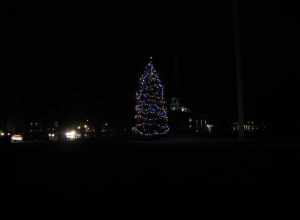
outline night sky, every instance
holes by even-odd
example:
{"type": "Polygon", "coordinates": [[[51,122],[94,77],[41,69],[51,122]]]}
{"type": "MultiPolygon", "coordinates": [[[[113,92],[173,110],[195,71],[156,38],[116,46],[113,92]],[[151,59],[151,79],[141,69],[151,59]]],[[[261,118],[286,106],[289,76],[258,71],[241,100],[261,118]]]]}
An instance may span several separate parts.
{"type": "MultiPolygon", "coordinates": [[[[135,90],[138,77],[150,55],[154,56],[157,67],[166,86],[168,98],[177,94],[187,106],[200,113],[207,114],[214,118],[227,119],[236,119],[235,58],[234,60],[232,8],[230,1],[219,2],[211,1],[197,5],[155,5],[149,2],[149,7],[139,6],[135,9],[130,5],[87,5],[83,6],[41,5],[20,5],[12,3],[5,18],[7,26],[7,49],[1,77],[6,86],[2,87],[6,106],[0,110],[7,113],[21,112],[32,117],[43,117],[51,115],[52,119],[70,117],[106,117],[123,120],[132,117],[135,90]],[[174,55],[180,55],[180,90],[174,92],[172,59],[174,55]]],[[[289,120],[299,119],[297,103],[299,88],[299,51],[299,18],[295,9],[296,5],[275,1],[265,3],[249,1],[241,4],[241,45],[244,67],[246,117],[250,119],[289,120]]]]}

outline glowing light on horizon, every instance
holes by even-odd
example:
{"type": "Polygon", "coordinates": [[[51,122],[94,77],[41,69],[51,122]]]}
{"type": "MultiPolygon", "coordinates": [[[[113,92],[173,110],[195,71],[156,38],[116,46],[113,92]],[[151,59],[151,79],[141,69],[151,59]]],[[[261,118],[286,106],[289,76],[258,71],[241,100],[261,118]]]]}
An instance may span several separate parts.
{"type": "Polygon", "coordinates": [[[79,134],[74,130],[70,130],[72,131],[69,131],[65,133],[65,137],[69,140],[76,140],[76,139],[80,138],[80,134],[79,134]]]}
{"type": "Polygon", "coordinates": [[[23,140],[23,136],[22,135],[18,135],[16,134],[12,136],[11,139],[12,142],[22,142],[23,140]]]}

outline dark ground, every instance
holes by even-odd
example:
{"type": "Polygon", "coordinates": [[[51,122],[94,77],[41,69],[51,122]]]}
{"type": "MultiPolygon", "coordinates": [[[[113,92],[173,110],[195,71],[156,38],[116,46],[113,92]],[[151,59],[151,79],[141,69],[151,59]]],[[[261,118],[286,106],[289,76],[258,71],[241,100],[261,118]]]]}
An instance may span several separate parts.
{"type": "Polygon", "coordinates": [[[90,143],[66,144],[52,144],[30,143],[1,145],[1,155],[2,191],[10,198],[15,198],[19,201],[28,201],[28,199],[48,201],[65,200],[94,199],[112,193],[127,193],[132,194],[157,193],[204,193],[208,184],[255,184],[267,186],[278,185],[299,185],[300,151],[298,142],[284,139],[238,141],[231,139],[192,139],[178,138],[173,140],[163,139],[156,141],[120,141],[112,140],[90,143]]]}

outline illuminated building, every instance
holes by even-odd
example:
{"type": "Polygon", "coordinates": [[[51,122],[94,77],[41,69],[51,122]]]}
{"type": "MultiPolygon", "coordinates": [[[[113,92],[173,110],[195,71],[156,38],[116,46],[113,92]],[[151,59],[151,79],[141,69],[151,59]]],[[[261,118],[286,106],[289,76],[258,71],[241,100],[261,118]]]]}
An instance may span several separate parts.
{"type": "Polygon", "coordinates": [[[185,106],[180,102],[179,98],[175,97],[174,96],[171,100],[170,107],[170,111],[177,112],[187,113],[191,113],[191,110],[185,106]]]}

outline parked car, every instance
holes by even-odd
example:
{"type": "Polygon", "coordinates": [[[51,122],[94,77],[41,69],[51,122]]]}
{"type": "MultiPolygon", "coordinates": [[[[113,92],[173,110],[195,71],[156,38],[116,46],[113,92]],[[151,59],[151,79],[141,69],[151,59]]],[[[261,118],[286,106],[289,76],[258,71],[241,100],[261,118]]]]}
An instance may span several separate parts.
{"type": "Polygon", "coordinates": [[[20,133],[14,133],[16,134],[12,134],[11,137],[11,142],[14,143],[18,143],[23,142],[24,139],[24,135],[20,133]]]}

